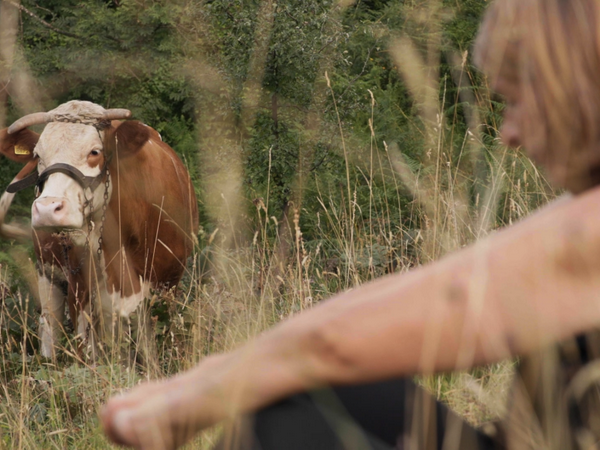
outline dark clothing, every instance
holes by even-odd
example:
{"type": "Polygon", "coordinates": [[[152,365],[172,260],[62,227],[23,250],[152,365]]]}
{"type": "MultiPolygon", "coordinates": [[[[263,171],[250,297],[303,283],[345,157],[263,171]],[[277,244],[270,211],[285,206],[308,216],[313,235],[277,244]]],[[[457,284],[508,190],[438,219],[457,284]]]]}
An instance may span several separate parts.
{"type": "Polygon", "coordinates": [[[222,442],[218,448],[225,450],[389,450],[448,450],[453,449],[490,450],[494,448],[491,439],[468,424],[422,389],[409,380],[404,379],[363,385],[339,387],[297,395],[259,411],[245,426],[245,431],[237,434],[236,442],[222,442]]]}
{"type": "Polygon", "coordinates": [[[496,424],[494,438],[488,436],[470,425],[408,379],[395,380],[356,386],[335,387],[294,396],[257,412],[252,418],[247,418],[234,433],[230,433],[218,446],[219,450],[536,450],[578,450],[598,448],[600,440],[600,331],[593,331],[548,348],[522,359],[519,363],[509,398],[506,417],[496,424]]]}

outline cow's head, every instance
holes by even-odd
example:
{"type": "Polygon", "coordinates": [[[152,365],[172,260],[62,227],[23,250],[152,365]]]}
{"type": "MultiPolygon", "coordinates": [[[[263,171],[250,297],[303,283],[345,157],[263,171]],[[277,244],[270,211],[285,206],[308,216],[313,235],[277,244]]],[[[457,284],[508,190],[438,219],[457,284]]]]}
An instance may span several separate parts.
{"type": "Polygon", "coordinates": [[[111,187],[105,184],[108,164],[115,151],[124,155],[131,149],[132,131],[139,139],[133,138],[135,142],[147,139],[148,131],[141,139],[137,135],[146,128],[138,122],[126,122],[113,126],[111,120],[128,118],[131,113],[127,110],[120,109],[106,110],[98,105],[83,101],[70,101],[47,113],[31,114],[20,119],[8,128],[5,136],[0,136],[0,151],[10,158],[24,162],[37,157],[38,163],[38,176],[36,181],[37,197],[32,206],[32,227],[58,230],[81,229],[90,215],[100,210],[105,200],[105,191],[111,187]],[[49,123],[39,136],[26,128],[39,123],[49,123]]]}

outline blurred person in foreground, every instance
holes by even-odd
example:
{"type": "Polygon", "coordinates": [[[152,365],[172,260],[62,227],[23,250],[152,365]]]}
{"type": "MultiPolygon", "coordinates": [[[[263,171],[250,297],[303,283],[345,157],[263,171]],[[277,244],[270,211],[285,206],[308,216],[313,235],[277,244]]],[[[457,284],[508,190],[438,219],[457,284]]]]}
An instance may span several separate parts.
{"type": "Polygon", "coordinates": [[[597,448],[600,435],[600,334],[593,329],[600,326],[600,4],[599,0],[498,0],[489,7],[475,47],[476,64],[487,74],[492,88],[506,99],[501,135],[507,146],[522,147],[544,169],[551,183],[573,194],[542,209],[521,222],[440,260],[405,274],[388,276],[337,296],[282,323],[231,353],[209,356],[192,370],[162,382],[147,383],[109,401],[101,416],[106,433],[115,442],[141,449],[172,449],[184,444],[202,429],[240,415],[247,418],[219,447],[237,449],[408,449],[412,450],[551,449],[563,450],[597,448]],[[418,388],[406,376],[464,369],[522,355],[509,399],[508,412],[490,434],[474,428],[418,388]]]}

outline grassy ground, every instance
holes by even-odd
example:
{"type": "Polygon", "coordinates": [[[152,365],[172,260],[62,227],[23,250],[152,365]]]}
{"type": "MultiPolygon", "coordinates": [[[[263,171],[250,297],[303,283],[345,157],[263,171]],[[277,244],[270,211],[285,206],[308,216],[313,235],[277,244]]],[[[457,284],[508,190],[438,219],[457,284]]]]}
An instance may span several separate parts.
{"type": "MultiPolygon", "coordinates": [[[[75,345],[64,338],[61,345],[61,353],[55,364],[42,358],[30,348],[35,346],[36,336],[27,332],[20,342],[4,342],[0,358],[0,443],[8,449],[58,448],[89,449],[110,447],[99,428],[97,414],[106,398],[149,378],[150,367],[142,363],[132,367],[122,362],[113,354],[104,355],[99,361],[84,361],[75,356],[75,345]]],[[[157,360],[152,365],[158,364],[162,374],[172,374],[192,366],[205,355],[226,350],[277,321],[308,307],[322,298],[316,283],[305,278],[293,263],[280,279],[273,279],[258,293],[256,283],[260,272],[234,261],[238,268],[226,279],[213,278],[200,285],[192,277],[188,292],[182,292],[174,299],[155,299],[156,337],[159,347],[157,360]]],[[[472,423],[478,424],[494,418],[500,414],[511,371],[511,363],[502,363],[472,372],[432,377],[421,380],[424,385],[472,423]]],[[[209,432],[198,441],[209,448],[217,432],[209,432]]],[[[5,327],[10,314],[3,308],[0,314],[0,324],[5,327]]],[[[119,347],[136,348],[134,344],[125,341],[119,347]]],[[[251,255],[241,255],[246,262],[251,255]]],[[[228,255],[231,263],[235,255],[228,255]]]]}

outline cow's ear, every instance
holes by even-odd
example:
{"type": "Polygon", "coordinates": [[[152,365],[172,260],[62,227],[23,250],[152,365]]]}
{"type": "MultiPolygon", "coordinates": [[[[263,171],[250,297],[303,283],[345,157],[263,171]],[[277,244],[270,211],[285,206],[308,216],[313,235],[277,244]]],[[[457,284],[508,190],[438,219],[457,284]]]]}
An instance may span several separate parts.
{"type": "Polygon", "coordinates": [[[116,148],[120,157],[127,157],[136,154],[146,143],[150,137],[150,128],[144,124],[138,121],[126,121],[117,125],[116,129],[111,132],[112,136],[108,135],[108,139],[112,141],[111,144],[112,149],[116,148]]]}
{"type": "Polygon", "coordinates": [[[34,150],[40,135],[26,128],[12,134],[8,134],[6,129],[0,130],[0,153],[12,160],[23,163],[27,163],[34,158],[34,150]]]}

